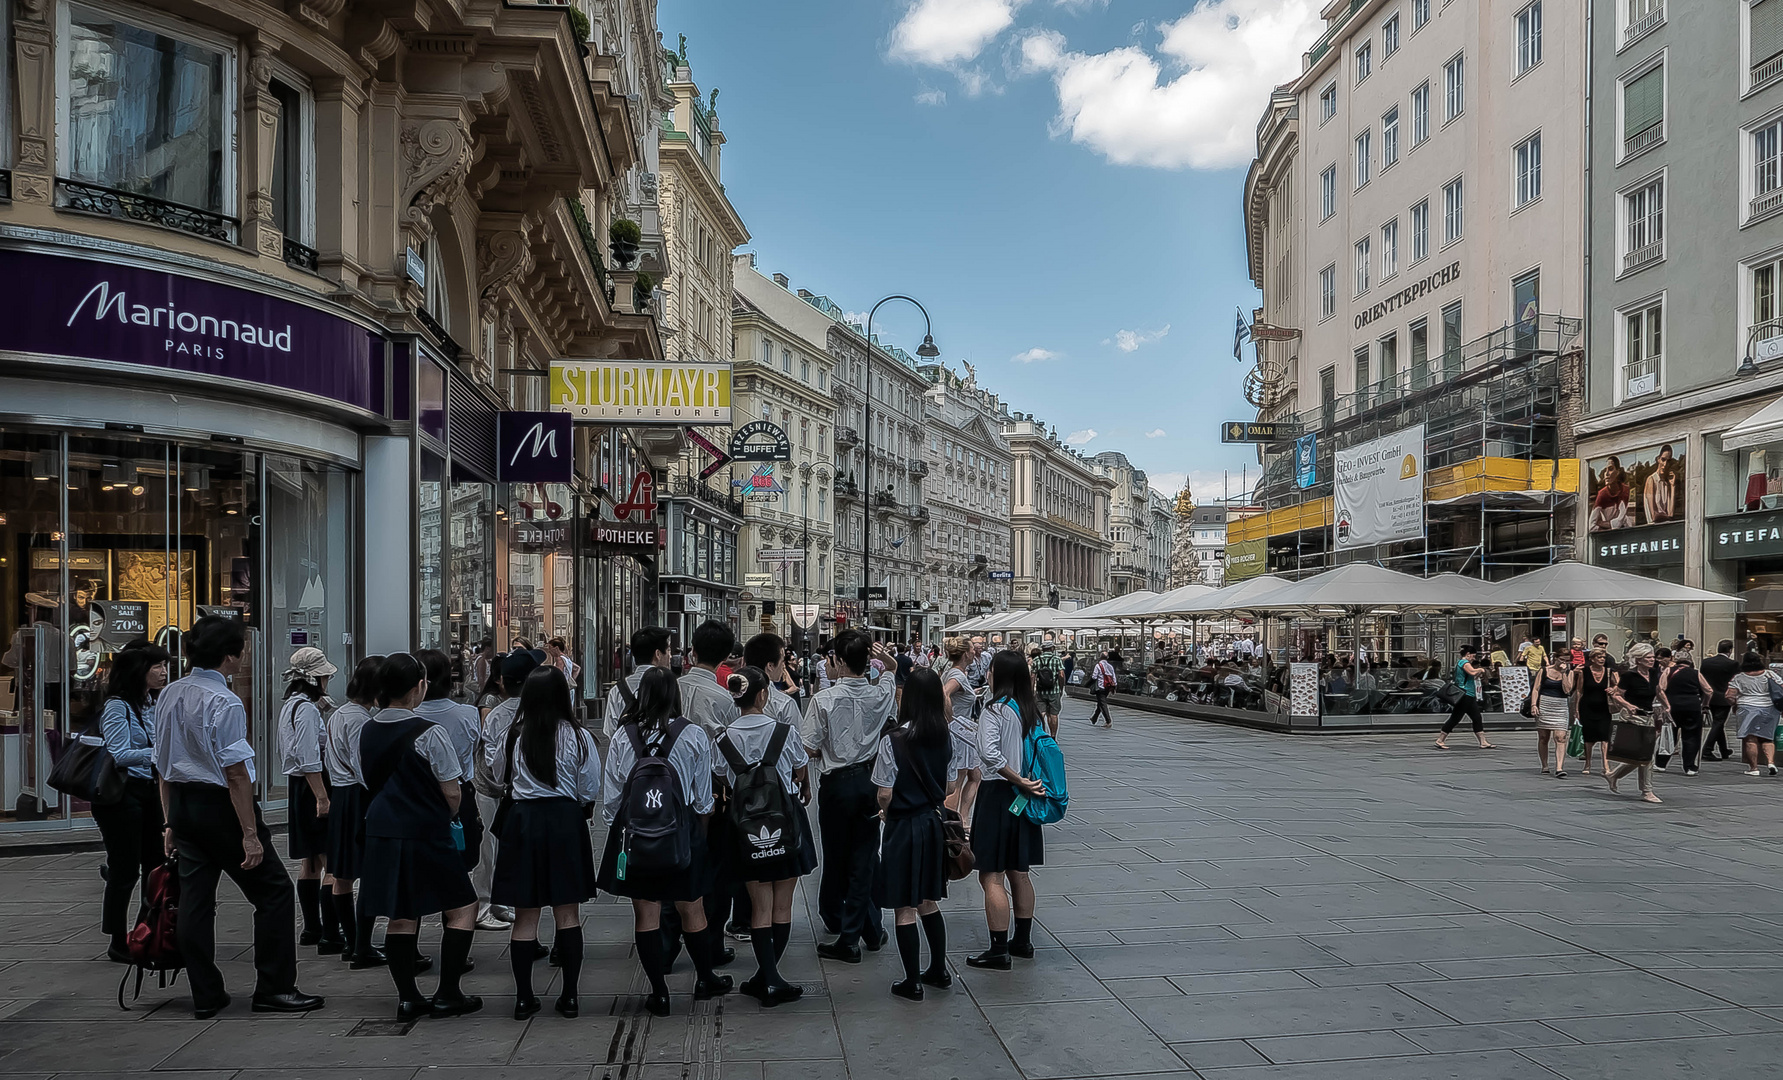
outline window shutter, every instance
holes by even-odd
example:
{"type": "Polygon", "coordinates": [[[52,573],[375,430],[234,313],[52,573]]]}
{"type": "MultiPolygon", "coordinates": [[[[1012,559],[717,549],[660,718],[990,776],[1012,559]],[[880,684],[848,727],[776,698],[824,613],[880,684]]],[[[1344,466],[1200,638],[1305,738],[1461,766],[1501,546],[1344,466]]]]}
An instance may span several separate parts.
{"type": "Polygon", "coordinates": [[[1753,0],[1749,12],[1751,62],[1754,67],[1783,53],[1783,0],[1753,0]]]}
{"type": "MultiPolygon", "coordinates": [[[[1663,120],[1664,96],[1664,69],[1663,65],[1624,84],[1624,138],[1629,139],[1663,120]]],[[[1783,0],[1767,0],[1782,10],[1783,0]]]]}

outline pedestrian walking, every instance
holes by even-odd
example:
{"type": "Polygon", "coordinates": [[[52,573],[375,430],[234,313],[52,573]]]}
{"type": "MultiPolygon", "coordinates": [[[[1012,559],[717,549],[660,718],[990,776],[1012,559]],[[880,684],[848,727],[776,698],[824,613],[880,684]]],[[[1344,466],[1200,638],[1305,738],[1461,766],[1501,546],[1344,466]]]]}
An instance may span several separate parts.
{"type": "MultiPolygon", "coordinates": [[[[1617,685],[1618,674],[1610,664],[1607,649],[1594,645],[1588,656],[1585,670],[1577,674],[1575,681],[1578,691],[1577,713],[1585,746],[1582,773],[1589,776],[1593,746],[1603,746],[1605,753],[1612,734],[1611,693],[1617,685]]],[[[1600,756],[1600,769],[1606,776],[1609,768],[1608,758],[1600,756]]]]}
{"type": "MultiPolygon", "coordinates": [[[[1609,689],[1609,696],[1620,706],[1636,715],[1652,718],[1656,727],[1663,726],[1664,718],[1654,712],[1658,697],[1655,648],[1646,641],[1631,646],[1628,655],[1629,667],[1609,689]]],[[[1639,787],[1644,801],[1657,804],[1662,801],[1653,790],[1652,775],[1655,769],[1650,759],[1644,762],[1620,761],[1606,773],[1606,780],[1612,793],[1618,792],[1617,783],[1631,772],[1637,772],[1639,787]]]]}
{"type": "Polygon", "coordinates": [[[992,663],[989,698],[980,719],[979,751],[987,777],[975,811],[971,840],[984,898],[991,945],[986,952],[966,959],[969,966],[1008,971],[1012,957],[1033,958],[1031,932],[1036,900],[1029,870],[1045,861],[1041,824],[1016,811],[1018,794],[1030,797],[1045,794],[1040,781],[1026,777],[1026,738],[1042,720],[1027,662],[1018,652],[1004,651],[992,663]]]}
{"type": "Polygon", "coordinates": [[[124,777],[122,796],[116,803],[92,805],[92,815],[100,831],[106,854],[106,877],[101,913],[101,931],[109,936],[108,959],[120,963],[133,963],[125,938],[141,917],[141,907],[133,919],[128,911],[131,898],[140,882],[144,904],[148,895],[148,874],[163,861],[162,833],[165,823],[154,771],[156,728],[156,695],[167,685],[170,655],[163,649],[138,639],[115,656],[107,679],[100,725],[106,748],[124,777]]]}
{"type": "Polygon", "coordinates": [[[385,657],[378,672],[380,710],[361,730],[360,758],[369,797],[366,814],[361,906],[364,913],[389,919],[384,946],[399,999],[397,1019],[408,1022],[426,1016],[441,1018],[474,1012],[482,1008],[482,998],[462,992],[461,979],[467,969],[477,908],[476,895],[459,847],[464,841],[454,822],[463,799],[461,759],[445,727],[416,713],[428,693],[427,667],[414,655],[399,653],[385,657]],[[419,919],[439,913],[444,923],[438,988],[430,1000],[417,988],[419,919]]]}
{"type": "Polygon", "coordinates": [[[1059,654],[1056,641],[1048,640],[1041,644],[1039,654],[1034,660],[1037,698],[1044,714],[1049,731],[1056,737],[1065,685],[1065,677],[1063,661],[1059,654]]]}
{"type": "Polygon", "coordinates": [[[862,945],[878,950],[886,941],[879,909],[873,905],[871,891],[879,855],[880,831],[871,769],[879,741],[894,713],[895,680],[872,672],[871,659],[890,659],[889,651],[860,632],[851,630],[838,635],[834,643],[833,685],[816,696],[800,730],[807,751],[819,765],[819,825],[822,841],[822,869],[819,892],[819,912],[834,922],[837,940],[818,945],[819,956],[848,963],[860,963],[862,945]]]}
{"type": "Polygon", "coordinates": [[[1704,757],[1709,760],[1727,760],[1731,755],[1726,729],[1736,695],[1728,693],[1732,678],[1740,672],[1741,664],[1732,656],[1734,643],[1731,639],[1722,639],[1718,644],[1716,655],[1705,659],[1701,666],[1702,675],[1708,682],[1712,691],[1707,700],[1710,724],[1705,741],[1704,757]]]}
{"type": "MultiPolygon", "coordinates": [[[[479,916],[491,915],[491,885],[494,862],[483,862],[483,841],[487,831],[474,788],[476,757],[482,746],[482,720],[475,706],[451,700],[450,662],[442,651],[419,650],[415,656],[426,668],[428,687],[426,698],[414,709],[416,714],[439,725],[449,737],[459,761],[463,794],[452,822],[461,830],[463,843],[458,850],[466,869],[471,872],[472,885],[476,894],[479,916]]],[[[506,922],[487,917],[483,928],[494,931],[507,930],[506,922]]]]}
{"type": "Polygon", "coordinates": [[[287,686],[276,728],[283,775],[287,777],[287,855],[301,864],[295,884],[303,928],[298,944],[318,948],[318,955],[339,955],[345,947],[335,907],[320,903],[324,887],[332,896],[333,882],[326,872],[326,855],[331,793],[323,758],[324,722],[320,704],[324,701],[327,681],[338,670],[318,648],[304,647],[294,652],[283,675],[287,686]]]}
{"type": "Polygon", "coordinates": [[[1532,691],[1532,707],[1537,719],[1537,748],[1542,774],[1550,772],[1549,757],[1551,747],[1553,755],[1553,771],[1556,778],[1566,778],[1565,757],[1571,724],[1570,699],[1574,689],[1575,678],[1569,656],[1557,650],[1553,655],[1545,657],[1536,686],[1532,691]]]}
{"type": "Polygon", "coordinates": [[[577,723],[568,680],[558,667],[544,666],[528,674],[521,689],[517,713],[489,766],[493,779],[507,791],[508,809],[502,821],[491,901],[515,912],[510,937],[510,961],[516,987],[515,1020],[527,1020],[543,1008],[533,989],[532,968],[541,953],[537,934],[543,908],[552,909],[554,930],[553,950],[563,978],[554,1010],[567,1019],[579,1016],[579,977],[584,955],[580,905],[595,896],[597,878],[586,814],[602,801],[602,766],[594,737],[577,723]]]}
{"type": "Polygon", "coordinates": [[[1443,727],[1434,748],[1448,751],[1447,738],[1465,715],[1471,717],[1473,732],[1481,749],[1494,749],[1495,745],[1488,741],[1484,733],[1483,715],[1481,707],[1479,681],[1485,670],[1477,664],[1478,649],[1471,644],[1462,646],[1460,660],[1456,663],[1454,680],[1462,695],[1453,705],[1450,715],[1443,727]]]}
{"type": "Polygon", "coordinates": [[[254,908],[255,1012],[306,1012],[322,1007],[324,1000],[297,990],[294,889],[282,860],[269,856],[272,841],[255,794],[254,748],[249,740],[246,709],[226,681],[240,669],[245,648],[245,629],[239,620],[213,615],[199,618],[182,638],[183,653],[193,666],[190,674],[169,684],[157,703],[156,764],[165,818],[164,849],[169,858],[177,851],[180,861],[180,904],[178,940],[192,990],[195,1019],[211,1019],[231,1003],[215,959],[215,901],[219,877],[227,873],[254,908]]]}
{"type": "MultiPolygon", "coordinates": [[[[804,806],[810,801],[808,755],[798,734],[796,715],[790,721],[769,711],[774,689],[764,668],[747,662],[730,675],[729,685],[741,714],[717,741],[718,774],[729,791],[737,877],[745,883],[750,904],[750,939],[758,966],[755,974],[740,989],[770,1008],[798,999],[804,990],[783,980],[777,964],[790,939],[793,899],[798,880],[816,868],[817,856],[804,806]]],[[[758,653],[772,653],[785,646],[776,635],[760,635],[749,644],[758,653]]]]}
{"type": "Polygon", "coordinates": [[[635,951],[652,989],[644,1005],[653,1016],[669,1016],[671,1007],[666,980],[667,959],[661,925],[663,904],[675,906],[698,974],[693,995],[699,1001],[729,994],[733,981],[714,972],[713,961],[719,942],[718,927],[708,924],[702,896],[709,881],[706,818],[714,808],[712,743],[702,728],[684,718],[678,684],[670,671],[652,668],[640,679],[635,719],[622,727],[609,748],[603,775],[603,817],[610,829],[599,870],[598,889],[633,901],[635,951]]]}
{"type": "Polygon", "coordinates": [[[1098,717],[1103,719],[1107,727],[1112,727],[1112,717],[1108,707],[1108,697],[1115,684],[1116,676],[1113,659],[1117,654],[1111,652],[1100,656],[1089,677],[1090,682],[1095,701],[1095,709],[1089,721],[1091,727],[1096,724],[1098,717]]]}
{"type": "MultiPolygon", "coordinates": [[[[739,714],[733,698],[719,678],[719,671],[737,650],[734,632],[724,623],[709,619],[693,632],[691,664],[678,682],[683,716],[699,725],[711,740],[716,740],[739,714]]],[[[711,852],[706,865],[711,876],[704,895],[708,921],[721,931],[726,929],[739,940],[749,940],[748,930],[741,908],[746,905],[746,892],[734,873],[734,863],[728,856],[733,847],[721,794],[707,834],[711,852]]],[[[671,960],[678,952],[679,925],[673,912],[665,915],[670,936],[669,953],[671,960]]],[[[726,962],[719,956],[718,967],[726,962]]],[[[720,942],[718,948],[729,949],[720,942]]]]}
{"type": "Polygon", "coordinates": [[[946,965],[946,928],[938,903],[947,897],[946,846],[940,813],[947,793],[946,772],[953,758],[952,737],[940,681],[931,670],[914,671],[904,687],[896,729],[880,739],[872,776],[884,825],[880,862],[874,883],[874,905],[894,910],[896,939],[905,978],[890,988],[895,995],[918,1002],[924,998],[924,985],[945,989],[953,982],[946,965]],[[931,954],[928,967],[920,971],[919,920],[931,954]]]}
{"type": "Polygon", "coordinates": [[[360,738],[376,706],[383,655],[372,655],[361,660],[350,677],[346,691],[347,701],[327,716],[327,738],[324,751],[330,782],[330,813],[328,817],[327,861],[333,884],[327,899],[333,902],[344,942],[341,958],[356,970],[383,966],[387,961],[384,952],[372,943],[375,918],[355,906],[354,887],[363,866],[363,827],[368,800],[360,759],[360,738]]]}
{"type": "Polygon", "coordinates": [[[1775,760],[1775,736],[1780,714],[1774,704],[1773,687],[1783,683],[1776,674],[1767,670],[1763,659],[1757,652],[1747,652],[1741,663],[1741,670],[1729,683],[1736,696],[1733,717],[1742,746],[1747,776],[1778,775],[1775,760]]]}
{"type": "Polygon", "coordinates": [[[1661,683],[1660,695],[1677,730],[1684,760],[1683,770],[1686,777],[1698,775],[1702,747],[1705,706],[1714,695],[1713,687],[1702,673],[1691,663],[1689,649],[1674,654],[1674,664],[1661,683]]]}
{"type": "Polygon", "coordinates": [[[971,639],[955,636],[944,642],[946,658],[940,677],[943,696],[949,716],[952,751],[947,772],[958,814],[969,824],[982,779],[981,763],[978,756],[977,745],[979,697],[972,688],[970,676],[963,666],[971,662],[974,649],[971,639]]]}

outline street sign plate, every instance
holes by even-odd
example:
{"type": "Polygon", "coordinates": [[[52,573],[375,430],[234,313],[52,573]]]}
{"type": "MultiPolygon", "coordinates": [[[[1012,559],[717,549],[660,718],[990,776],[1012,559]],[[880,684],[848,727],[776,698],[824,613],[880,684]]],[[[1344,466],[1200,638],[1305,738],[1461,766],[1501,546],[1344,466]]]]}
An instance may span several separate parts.
{"type": "Polygon", "coordinates": [[[1237,421],[1229,421],[1221,424],[1222,443],[1269,443],[1295,439],[1304,433],[1303,425],[1289,422],[1272,422],[1268,423],[1237,421]]]}
{"type": "Polygon", "coordinates": [[[1013,580],[1013,572],[1008,570],[995,570],[988,572],[987,577],[991,580],[1008,581],[1013,580]]]}
{"type": "Polygon", "coordinates": [[[770,587],[774,581],[774,575],[767,573],[749,573],[744,575],[744,584],[751,588],[759,588],[770,587]]]}

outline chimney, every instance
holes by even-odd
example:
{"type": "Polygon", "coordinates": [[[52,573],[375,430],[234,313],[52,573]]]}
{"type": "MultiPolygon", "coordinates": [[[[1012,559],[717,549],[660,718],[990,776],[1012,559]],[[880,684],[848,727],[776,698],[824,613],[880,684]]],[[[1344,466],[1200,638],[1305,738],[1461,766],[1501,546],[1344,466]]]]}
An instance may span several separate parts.
{"type": "Polygon", "coordinates": [[[797,296],[802,299],[807,300],[813,299],[815,294],[812,293],[807,289],[802,288],[797,291],[797,296]]]}
{"type": "Polygon", "coordinates": [[[771,276],[776,284],[783,288],[789,288],[790,280],[787,275],[780,273],[776,273],[771,276]]]}

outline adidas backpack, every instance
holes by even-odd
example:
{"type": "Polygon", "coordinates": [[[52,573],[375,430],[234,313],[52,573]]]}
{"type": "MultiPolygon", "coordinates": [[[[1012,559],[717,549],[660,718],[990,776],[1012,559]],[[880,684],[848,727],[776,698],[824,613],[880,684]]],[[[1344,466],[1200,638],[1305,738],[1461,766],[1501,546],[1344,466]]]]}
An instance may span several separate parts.
{"type": "Polygon", "coordinates": [[[130,1007],[124,999],[132,972],[136,975],[133,1000],[140,997],[145,974],[156,973],[159,986],[166,988],[184,967],[183,958],[177,939],[177,915],[180,892],[177,860],[170,860],[150,871],[145,889],[144,904],[145,912],[137,926],[127,934],[126,943],[132,964],[125,971],[118,990],[118,1004],[127,1012],[130,1007]]]}
{"type": "MultiPolygon", "coordinates": [[[[754,764],[746,763],[728,733],[719,738],[718,745],[735,777],[727,810],[728,819],[733,831],[740,865],[747,867],[786,855],[790,845],[798,840],[786,793],[778,772],[778,764],[791,730],[790,724],[778,722],[763,757],[754,764]]],[[[741,876],[746,880],[757,880],[745,871],[741,876]]]]}
{"type": "Polygon", "coordinates": [[[692,861],[693,817],[684,799],[681,779],[667,758],[677,739],[689,722],[680,718],[667,726],[659,754],[651,755],[637,724],[629,724],[623,729],[633,744],[636,759],[622,791],[620,817],[623,840],[618,876],[623,881],[629,873],[662,874],[687,870],[692,861]]]}

